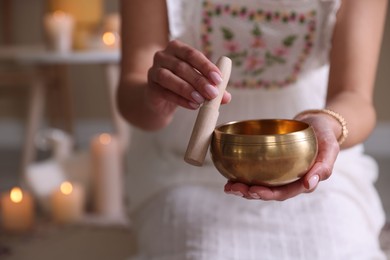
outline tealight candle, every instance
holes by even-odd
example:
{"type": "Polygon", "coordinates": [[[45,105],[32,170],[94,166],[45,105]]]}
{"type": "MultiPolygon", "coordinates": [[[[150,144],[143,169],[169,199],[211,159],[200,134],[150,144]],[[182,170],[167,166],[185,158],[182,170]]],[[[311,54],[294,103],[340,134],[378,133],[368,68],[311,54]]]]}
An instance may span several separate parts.
{"type": "Polygon", "coordinates": [[[76,222],[80,220],[84,213],[85,197],[85,193],[83,187],[75,183],[71,183],[66,181],[61,184],[59,188],[53,192],[51,203],[52,216],[54,221],[58,223],[69,223],[76,222]]]}
{"type": "Polygon", "coordinates": [[[120,43],[119,34],[114,32],[108,31],[106,32],[104,32],[102,36],[102,41],[103,43],[105,48],[110,49],[115,49],[119,47],[119,41],[120,43]]]}
{"type": "Polygon", "coordinates": [[[18,187],[14,187],[9,193],[4,193],[1,198],[1,208],[2,226],[6,231],[13,232],[17,233],[24,232],[31,230],[34,224],[35,218],[35,208],[33,199],[31,195],[27,192],[18,187]]]}
{"type": "Polygon", "coordinates": [[[93,171],[91,175],[93,178],[93,196],[95,211],[103,216],[113,219],[119,219],[124,216],[122,178],[122,159],[118,140],[115,136],[105,133],[103,133],[93,138],[91,142],[92,168],[93,171]]]}

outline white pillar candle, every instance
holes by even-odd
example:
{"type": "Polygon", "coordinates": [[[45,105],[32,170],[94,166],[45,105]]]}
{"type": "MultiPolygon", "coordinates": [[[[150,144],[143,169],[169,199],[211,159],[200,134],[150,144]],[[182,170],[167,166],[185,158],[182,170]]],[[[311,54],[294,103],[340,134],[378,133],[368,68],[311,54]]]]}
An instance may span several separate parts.
{"type": "Polygon", "coordinates": [[[62,223],[62,224],[75,222],[79,221],[82,217],[84,213],[85,198],[85,194],[84,190],[82,186],[76,183],[71,183],[66,181],[62,183],[58,189],[54,191],[52,195],[51,206],[53,220],[58,223],[62,223]]]}
{"type": "Polygon", "coordinates": [[[115,136],[105,133],[94,137],[91,142],[92,173],[93,191],[93,202],[95,211],[103,216],[113,219],[122,219],[124,215],[122,176],[122,156],[120,152],[120,148],[117,137],[115,136]]]}
{"type": "Polygon", "coordinates": [[[18,233],[25,232],[31,230],[34,224],[35,220],[35,208],[33,199],[31,195],[26,191],[22,191],[19,187],[15,187],[9,192],[3,194],[1,198],[1,211],[2,225],[3,229],[9,232],[13,232],[18,233]]]}
{"type": "Polygon", "coordinates": [[[61,52],[67,52],[71,49],[72,45],[72,39],[74,24],[74,20],[71,15],[65,13],[61,11],[57,11],[53,13],[45,15],[44,20],[44,27],[46,35],[48,46],[49,49],[54,51],[61,52]]]}

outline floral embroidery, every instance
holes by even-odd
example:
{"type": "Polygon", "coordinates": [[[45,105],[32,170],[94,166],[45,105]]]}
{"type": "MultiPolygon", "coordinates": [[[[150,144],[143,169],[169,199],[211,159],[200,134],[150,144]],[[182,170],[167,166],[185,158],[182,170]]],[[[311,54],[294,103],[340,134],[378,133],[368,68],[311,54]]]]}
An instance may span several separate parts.
{"type": "Polygon", "coordinates": [[[203,5],[203,26],[202,39],[203,51],[210,59],[214,52],[213,48],[218,48],[213,45],[212,37],[218,33],[222,34],[223,39],[222,46],[218,47],[223,49],[224,54],[232,59],[235,71],[239,71],[240,75],[239,79],[231,79],[231,85],[240,88],[260,88],[283,87],[295,82],[299,73],[300,73],[303,65],[312,49],[315,35],[316,25],[316,11],[312,11],[304,13],[299,13],[295,11],[284,12],[261,10],[263,9],[252,10],[245,7],[235,6],[227,4],[215,4],[205,1],[203,5]],[[271,24],[276,26],[287,25],[299,26],[301,34],[297,33],[287,33],[276,42],[269,43],[264,36],[263,28],[271,24]],[[239,19],[249,23],[251,27],[247,32],[230,27],[226,24],[216,23],[216,19],[225,17],[239,19]],[[268,77],[264,77],[264,74],[279,66],[283,66],[288,70],[282,79],[279,74],[274,78],[270,77],[269,72],[268,77]],[[240,41],[243,34],[249,34],[249,42],[243,47],[245,41],[240,41]],[[294,59],[291,64],[288,59],[294,59]]]}

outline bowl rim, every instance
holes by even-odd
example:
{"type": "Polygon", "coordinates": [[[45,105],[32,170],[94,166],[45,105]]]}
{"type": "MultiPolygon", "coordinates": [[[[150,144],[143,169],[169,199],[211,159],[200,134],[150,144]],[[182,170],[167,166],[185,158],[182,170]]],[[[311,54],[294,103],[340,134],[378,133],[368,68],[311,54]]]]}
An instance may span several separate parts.
{"type": "Polygon", "coordinates": [[[267,144],[272,145],[275,143],[293,143],[306,141],[317,137],[316,136],[314,130],[311,125],[305,122],[297,120],[291,119],[285,119],[252,119],[231,121],[217,125],[213,133],[213,139],[218,142],[224,142],[238,144],[244,144],[248,145],[251,144],[255,145],[262,144],[267,144]],[[253,134],[249,135],[243,134],[234,134],[225,132],[219,129],[223,127],[235,124],[242,123],[253,122],[265,122],[269,121],[278,122],[286,121],[294,123],[298,123],[304,126],[303,129],[286,133],[276,134],[253,134]]]}

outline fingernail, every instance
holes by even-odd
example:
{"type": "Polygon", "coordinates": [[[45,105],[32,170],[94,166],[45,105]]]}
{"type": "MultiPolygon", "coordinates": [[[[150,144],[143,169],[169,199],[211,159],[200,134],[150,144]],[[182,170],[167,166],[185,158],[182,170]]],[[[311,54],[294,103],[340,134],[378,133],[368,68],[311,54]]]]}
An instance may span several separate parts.
{"type": "Polygon", "coordinates": [[[315,188],[317,185],[319,181],[319,176],[317,175],[312,176],[309,180],[309,188],[310,190],[315,188]]]}
{"type": "Polygon", "coordinates": [[[219,93],[218,89],[215,87],[209,84],[207,84],[205,88],[205,90],[211,99],[213,99],[217,97],[219,93]]]}
{"type": "Polygon", "coordinates": [[[239,192],[241,191],[237,191],[229,190],[231,191],[227,191],[224,193],[235,195],[241,197],[245,196],[242,194],[244,193],[239,192]]]}
{"type": "Polygon", "coordinates": [[[222,78],[218,73],[213,71],[214,72],[210,72],[209,76],[215,84],[219,84],[221,83],[223,79],[222,78]]]}
{"type": "Polygon", "coordinates": [[[224,92],[227,94],[228,98],[228,102],[230,102],[232,100],[232,96],[231,93],[230,93],[226,91],[224,92]]]}
{"type": "Polygon", "coordinates": [[[250,196],[254,199],[260,199],[261,197],[256,193],[249,193],[250,196]]]}
{"type": "Polygon", "coordinates": [[[200,94],[199,92],[195,91],[194,90],[191,94],[191,96],[198,104],[202,104],[205,100],[200,94]]]}
{"type": "Polygon", "coordinates": [[[192,102],[188,102],[188,103],[191,107],[195,109],[199,108],[200,105],[196,103],[192,102]]]}

